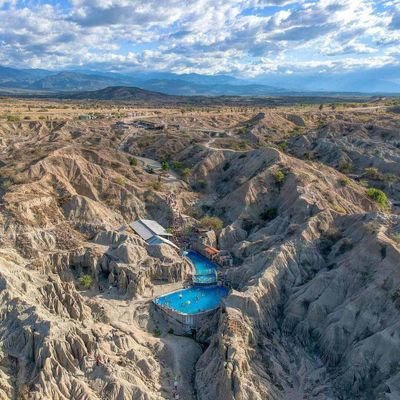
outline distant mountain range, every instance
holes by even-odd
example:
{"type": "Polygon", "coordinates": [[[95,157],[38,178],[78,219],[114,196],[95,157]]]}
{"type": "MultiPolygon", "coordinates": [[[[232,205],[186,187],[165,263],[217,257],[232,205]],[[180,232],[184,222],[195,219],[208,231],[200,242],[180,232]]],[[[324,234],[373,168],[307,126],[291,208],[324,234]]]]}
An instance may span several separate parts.
{"type": "Polygon", "coordinates": [[[20,70],[0,66],[0,89],[48,92],[81,91],[97,90],[112,86],[131,86],[172,95],[202,95],[207,96],[230,95],[263,95],[284,93],[284,90],[263,84],[257,84],[223,75],[205,76],[194,74],[179,75],[170,73],[137,73],[130,75],[111,73],[95,73],[88,71],[67,71],[57,72],[41,70],[20,70]]]}
{"type": "Polygon", "coordinates": [[[180,96],[267,96],[308,94],[357,93],[400,93],[400,68],[388,67],[365,70],[362,74],[358,72],[332,73],[309,73],[285,74],[272,73],[252,79],[240,79],[227,75],[221,75],[177,74],[165,72],[137,72],[129,74],[124,74],[90,70],[52,71],[40,69],[18,69],[0,66],[0,91],[4,93],[47,93],[93,91],[111,87],[135,87],[151,91],[180,96]]]}

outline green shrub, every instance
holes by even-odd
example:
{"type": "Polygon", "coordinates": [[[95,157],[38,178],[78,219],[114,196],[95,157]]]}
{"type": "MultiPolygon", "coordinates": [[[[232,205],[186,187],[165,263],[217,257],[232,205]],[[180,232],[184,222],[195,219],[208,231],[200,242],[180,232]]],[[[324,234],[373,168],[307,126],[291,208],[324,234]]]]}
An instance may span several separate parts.
{"type": "Polygon", "coordinates": [[[280,186],[284,181],[285,179],[285,175],[283,171],[279,170],[278,170],[274,172],[273,175],[275,183],[280,186]]]}
{"type": "Polygon", "coordinates": [[[115,179],[114,177],[114,183],[119,184],[117,185],[125,186],[126,182],[126,181],[123,177],[119,176],[118,175],[115,179]]]}
{"type": "Polygon", "coordinates": [[[288,147],[288,143],[286,142],[281,142],[277,144],[278,148],[283,152],[287,152],[286,151],[288,147]]]}
{"type": "Polygon", "coordinates": [[[383,178],[385,182],[392,183],[392,182],[396,182],[399,178],[394,174],[393,174],[387,173],[389,174],[385,174],[383,178]]]}
{"type": "Polygon", "coordinates": [[[370,168],[365,168],[364,171],[365,177],[366,175],[369,179],[378,180],[382,179],[382,175],[381,174],[377,168],[372,167],[370,168]]]}
{"type": "Polygon", "coordinates": [[[161,166],[161,167],[163,171],[167,171],[171,168],[170,167],[167,161],[162,161],[161,166]]]}
{"type": "Polygon", "coordinates": [[[137,159],[134,157],[130,157],[129,159],[129,163],[132,167],[136,167],[138,163],[137,159]]]}
{"type": "Polygon", "coordinates": [[[343,161],[340,161],[338,168],[340,172],[344,173],[348,173],[352,171],[353,169],[353,164],[349,161],[341,160],[343,161]]]}
{"type": "Polygon", "coordinates": [[[169,328],[168,333],[170,334],[174,334],[174,329],[173,328],[169,328]]]}
{"type": "Polygon", "coordinates": [[[174,170],[178,170],[178,171],[182,169],[183,169],[183,164],[181,162],[177,161],[172,161],[171,165],[174,170]]]}
{"type": "Polygon", "coordinates": [[[240,151],[241,150],[245,150],[247,147],[247,143],[244,141],[242,141],[238,143],[234,143],[232,146],[233,149],[236,150],[240,151]]]}
{"type": "Polygon", "coordinates": [[[369,188],[366,193],[368,197],[375,201],[377,203],[382,207],[387,208],[389,205],[389,201],[386,195],[382,190],[375,188],[369,188]]]}
{"type": "Polygon", "coordinates": [[[93,283],[93,277],[90,275],[86,274],[82,276],[81,276],[79,280],[80,285],[87,289],[91,288],[91,287],[93,283]]]}
{"type": "Polygon", "coordinates": [[[277,208],[267,208],[260,214],[260,218],[265,221],[270,221],[276,218],[278,214],[278,212],[277,208]]]}
{"type": "Polygon", "coordinates": [[[350,183],[350,179],[346,177],[341,178],[339,180],[339,184],[343,187],[348,186],[350,183]]]}
{"type": "Polygon", "coordinates": [[[161,332],[160,329],[157,328],[153,330],[153,333],[154,337],[159,337],[161,336],[161,332]]]}
{"type": "Polygon", "coordinates": [[[201,218],[199,222],[200,226],[204,228],[208,228],[216,230],[219,230],[223,228],[223,222],[220,218],[216,217],[204,216],[206,217],[201,218]]]}
{"type": "Polygon", "coordinates": [[[202,190],[206,189],[208,185],[207,181],[203,180],[200,180],[194,183],[194,187],[198,190],[202,190]]]}
{"type": "Polygon", "coordinates": [[[12,185],[12,181],[9,179],[4,179],[1,183],[1,187],[5,190],[6,190],[12,185]]]}
{"type": "Polygon", "coordinates": [[[148,188],[151,189],[158,191],[162,189],[162,185],[160,181],[159,180],[155,180],[153,181],[148,184],[148,188]]]}
{"type": "Polygon", "coordinates": [[[191,169],[189,168],[184,168],[181,173],[181,175],[184,180],[188,179],[191,174],[191,169]]]}

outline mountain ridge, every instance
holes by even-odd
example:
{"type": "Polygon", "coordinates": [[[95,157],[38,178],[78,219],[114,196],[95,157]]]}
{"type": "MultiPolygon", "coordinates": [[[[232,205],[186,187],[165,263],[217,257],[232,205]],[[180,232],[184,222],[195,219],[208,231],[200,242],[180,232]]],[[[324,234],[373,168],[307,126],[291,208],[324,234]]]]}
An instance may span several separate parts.
{"type": "Polygon", "coordinates": [[[346,93],[351,94],[356,93],[380,95],[394,94],[400,94],[400,79],[398,70],[394,68],[378,68],[366,70],[362,76],[350,71],[343,73],[326,72],[317,74],[305,72],[296,74],[270,73],[253,78],[245,79],[223,74],[209,75],[203,75],[195,73],[176,74],[171,72],[141,71],[126,73],[102,71],[80,68],[65,70],[19,69],[4,66],[0,66],[0,89],[12,91],[18,90],[36,92],[43,91],[51,93],[60,92],[97,90],[113,86],[139,87],[148,90],[172,95],[185,96],[263,96],[296,93],[303,93],[307,95],[318,93],[328,95],[334,93],[341,94],[346,93]]]}

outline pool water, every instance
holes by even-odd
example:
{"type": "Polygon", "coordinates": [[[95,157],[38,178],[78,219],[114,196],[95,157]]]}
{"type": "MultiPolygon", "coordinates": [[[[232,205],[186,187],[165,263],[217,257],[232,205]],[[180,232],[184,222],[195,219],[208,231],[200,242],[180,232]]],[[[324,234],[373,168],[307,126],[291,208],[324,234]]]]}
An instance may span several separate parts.
{"type": "Polygon", "coordinates": [[[161,306],[170,308],[180,313],[187,314],[194,314],[215,309],[220,305],[222,298],[227,296],[228,292],[228,289],[222,286],[195,286],[167,294],[154,299],[155,303],[161,306]]]}
{"type": "Polygon", "coordinates": [[[183,253],[193,264],[195,268],[195,275],[193,278],[193,283],[207,283],[211,284],[216,283],[217,279],[216,278],[216,264],[210,260],[198,253],[191,250],[183,253]]]}

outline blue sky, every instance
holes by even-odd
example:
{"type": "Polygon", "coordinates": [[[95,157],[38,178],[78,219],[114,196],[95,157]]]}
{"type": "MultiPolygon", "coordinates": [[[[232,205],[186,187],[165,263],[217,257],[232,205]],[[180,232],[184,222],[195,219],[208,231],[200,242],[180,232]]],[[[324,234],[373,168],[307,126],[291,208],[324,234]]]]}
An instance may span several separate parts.
{"type": "Polygon", "coordinates": [[[398,65],[400,61],[400,0],[179,0],[0,0],[0,65],[15,67],[55,69],[87,68],[99,70],[127,72],[134,71],[168,71],[178,73],[229,74],[241,77],[255,77],[267,74],[293,74],[314,71],[319,73],[356,71],[398,65]]]}

